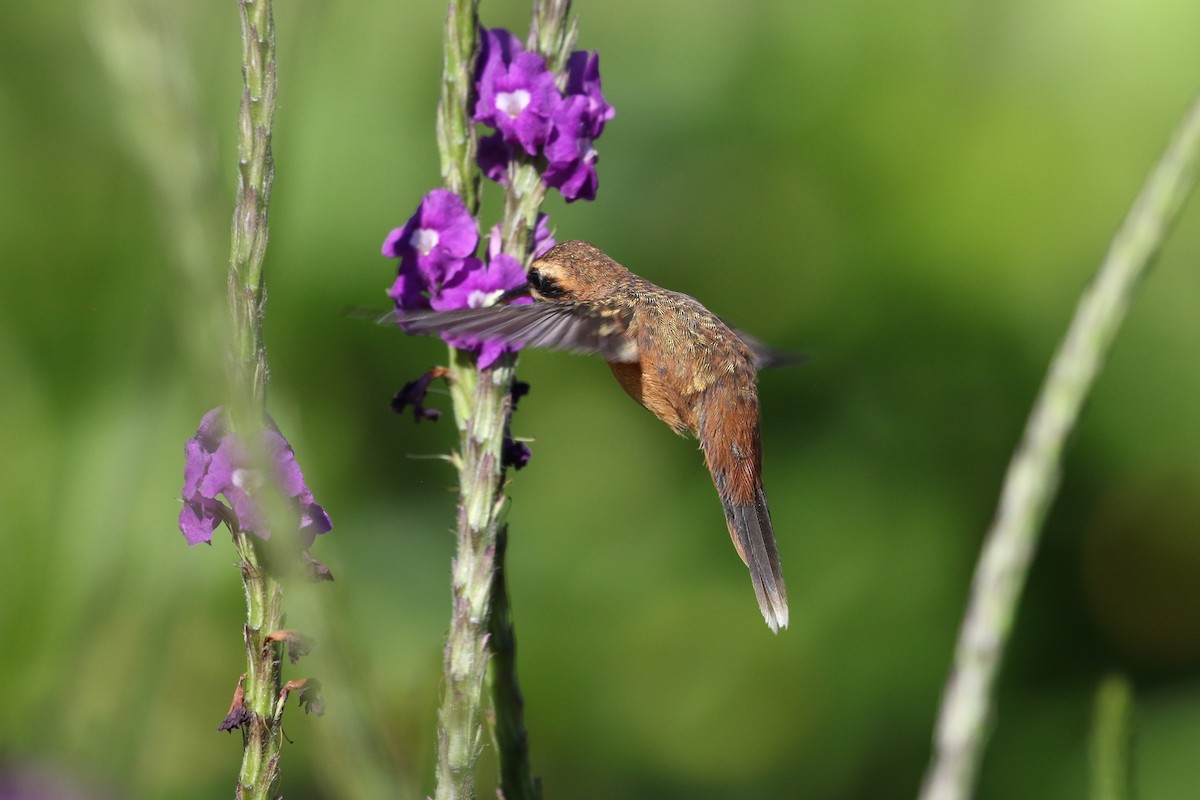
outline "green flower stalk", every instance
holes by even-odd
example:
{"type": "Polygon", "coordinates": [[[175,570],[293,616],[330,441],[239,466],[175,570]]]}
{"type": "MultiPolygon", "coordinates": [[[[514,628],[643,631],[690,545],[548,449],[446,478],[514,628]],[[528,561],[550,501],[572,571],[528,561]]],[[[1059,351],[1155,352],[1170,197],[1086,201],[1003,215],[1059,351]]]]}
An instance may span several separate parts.
{"type": "MultiPolygon", "coordinates": [[[[495,531],[487,506],[493,505],[502,472],[499,459],[500,441],[496,420],[508,411],[497,403],[492,380],[479,381],[470,353],[451,349],[451,369],[448,378],[462,444],[459,458],[460,494],[456,555],[452,567],[452,618],[444,654],[445,688],[438,717],[437,800],[475,797],[474,771],[481,747],[483,683],[487,665],[486,628],[490,597],[495,531]],[[476,385],[485,387],[481,404],[472,402],[476,385]]],[[[478,212],[479,175],[475,168],[476,134],[469,115],[478,36],[478,0],[451,0],[446,22],[442,88],[438,111],[438,141],[445,186],[461,198],[472,217],[478,212]]]]}
{"type": "Polygon", "coordinates": [[[234,345],[229,369],[234,398],[245,405],[234,414],[237,420],[257,428],[265,417],[267,367],[262,332],[262,319],[265,300],[263,264],[268,237],[268,209],[274,173],[271,143],[276,91],[275,34],[270,0],[238,0],[241,19],[244,85],[238,119],[238,177],[236,202],[232,225],[232,244],[228,288],[228,297],[233,317],[234,345]]]}
{"type": "Polygon", "coordinates": [[[508,800],[542,800],[541,782],[531,771],[528,736],[524,720],[524,702],[516,671],[516,642],[510,607],[504,566],[507,544],[507,526],[502,525],[498,533],[495,555],[496,568],[489,628],[489,646],[492,653],[490,677],[492,701],[492,727],[500,765],[501,796],[508,800]]]}
{"type": "Polygon", "coordinates": [[[228,280],[229,316],[214,312],[219,302],[211,271],[215,250],[209,233],[210,209],[205,202],[212,176],[185,50],[174,38],[169,20],[157,20],[145,2],[95,0],[92,29],[113,83],[120,91],[127,120],[126,140],[145,167],[158,194],[190,301],[178,316],[202,386],[220,382],[218,347],[234,343],[222,356],[233,402],[209,411],[187,443],[179,527],[189,545],[210,543],[216,526],[226,523],[238,552],[247,608],[243,633],[248,669],[238,680],[229,712],[218,730],[242,729],[245,749],[236,796],[269,798],[277,795],[281,713],[287,696],[296,693],[307,712],[321,713],[318,681],[303,678],[280,685],[279,660],[283,646],[293,660],[306,652],[310,644],[295,631],[282,630],[282,590],[267,567],[285,565],[276,556],[300,560],[313,578],[328,579],[330,573],[307,553],[317,534],[329,531],[331,523],[306,486],[290,445],[265,414],[266,360],[262,341],[263,269],[272,170],[270,140],[275,90],[273,29],[269,2],[241,4],[245,85],[239,119],[239,179],[228,280]],[[278,533],[269,551],[264,545],[273,532],[278,533]]]}
{"type": "MultiPolygon", "coordinates": [[[[275,37],[271,0],[239,0],[241,24],[244,85],[238,118],[238,174],[236,203],[233,219],[228,295],[233,322],[233,347],[229,368],[234,410],[234,430],[245,433],[260,427],[265,416],[267,368],[262,323],[265,298],[263,264],[268,236],[268,209],[274,171],[271,145],[276,89],[275,37]]],[[[246,531],[235,525],[233,539],[239,555],[247,608],[247,620],[244,630],[246,653],[244,752],[235,795],[256,800],[270,800],[278,795],[280,749],[282,742],[274,704],[282,689],[280,645],[266,643],[266,636],[283,627],[282,588],[261,562],[256,544],[246,531]]]]}
{"type": "Polygon", "coordinates": [[[446,188],[459,196],[473,217],[478,213],[480,176],[476,167],[477,135],[471,116],[470,104],[473,99],[473,79],[477,54],[478,26],[478,0],[451,0],[445,25],[442,84],[437,113],[437,135],[443,180],[446,188]]]}
{"type": "MultiPolygon", "coordinates": [[[[476,0],[451,0],[445,27],[444,71],[436,125],[445,187],[428,192],[409,221],[386,236],[383,256],[399,259],[397,277],[390,290],[402,330],[407,314],[531,302],[525,275],[535,255],[554,244],[540,207],[548,188],[555,188],[569,201],[594,198],[597,189],[595,140],[615,113],[602,96],[597,54],[571,51],[575,36],[566,0],[536,1],[528,46],[507,30],[479,27],[476,0]],[[488,233],[485,253],[476,255],[480,240],[478,219],[480,174],[505,186],[503,219],[488,233]],[[494,128],[492,135],[478,136],[476,122],[494,128]]],[[[501,762],[501,793],[509,800],[538,797],[539,789],[529,767],[522,701],[515,670],[515,638],[504,583],[504,477],[506,467],[522,468],[530,456],[528,448],[509,437],[509,424],[516,397],[528,387],[514,382],[517,344],[471,336],[444,335],[450,349],[449,367],[437,367],[404,387],[392,403],[397,412],[411,405],[416,420],[436,419],[440,412],[423,407],[429,382],[440,377],[448,381],[460,442],[453,461],[459,476],[457,550],[452,567],[452,617],[444,654],[445,684],[439,715],[437,798],[474,798],[474,770],[482,747],[486,692],[490,684],[493,732],[501,762]]]]}
{"type": "MultiPolygon", "coordinates": [[[[439,718],[436,798],[475,798],[474,770],[482,745],[485,687],[492,658],[493,724],[500,757],[503,795],[510,800],[540,796],[530,772],[522,701],[515,670],[515,636],[503,583],[504,542],[502,536],[504,459],[502,454],[511,415],[516,356],[507,354],[483,371],[468,351],[451,347],[451,367],[447,377],[461,439],[457,462],[460,486],[456,555],[452,571],[453,613],[444,656],[445,688],[439,718]]],[[[446,22],[444,71],[438,114],[438,138],[445,187],[459,195],[471,217],[478,212],[477,138],[472,117],[479,32],[475,0],[452,0],[446,22]]],[[[529,157],[510,162],[499,250],[517,261],[523,270],[529,267],[540,206],[546,191],[539,171],[529,157]]],[[[550,63],[564,63],[571,44],[562,38],[569,3],[539,4],[534,14],[542,29],[557,37],[550,63]]]]}
{"type": "MultiPolygon", "coordinates": [[[[519,686],[516,667],[516,637],[512,620],[504,569],[507,546],[507,527],[501,525],[494,548],[496,565],[493,605],[490,623],[490,642],[494,655],[491,672],[493,728],[500,765],[501,795],[508,800],[541,800],[543,787],[530,768],[528,736],[524,721],[524,699],[519,686]]],[[[546,189],[537,166],[527,158],[514,158],[509,166],[503,218],[501,224],[501,251],[519,260],[526,271],[530,265],[538,216],[546,189]]],[[[561,90],[565,81],[564,67],[575,41],[576,26],[573,18],[568,21],[571,0],[536,0],[528,47],[543,56],[552,72],[559,76],[561,90]]],[[[508,376],[509,388],[507,395],[511,397],[512,376],[508,376]]]]}
{"type": "Polygon", "coordinates": [[[972,793],[991,712],[993,687],[1042,526],[1060,481],[1063,449],[1106,358],[1135,293],[1195,183],[1200,163],[1200,101],[1198,97],[1176,130],[1172,140],[1110,245],[1106,258],[1079,301],[1074,318],[1055,355],[1006,476],[997,511],[979,559],[936,726],[933,757],[921,793],[922,800],[966,800],[972,793]]]}
{"type": "Polygon", "coordinates": [[[239,114],[239,169],[228,280],[231,338],[228,373],[231,403],[209,411],[185,446],[183,501],[178,524],[189,544],[210,543],[215,527],[225,522],[238,552],[247,610],[243,634],[247,659],[246,672],[239,678],[230,711],[217,730],[241,729],[245,750],[234,796],[262,800],[278,797],[282,710],[289,694],[297,693],[306,712],[324,713],[318,682],[310,678],[283,682],[280,668],[284,645],[293,663],[312,646],[303,635],[283,628],[283,592],[277,576],[293,563],[303,563],[312,579],[331,580],[329,571],[307,553],[316,536],[332,528],[328,516],[309,491],[290,445],[266,413],[267,367],[262,327],[265,298],[263,263],[267,241],[267,215],[273,175],[271,137],[276,87],[273,25],[270,0],[240,0],[244,84],[239,114]]]}

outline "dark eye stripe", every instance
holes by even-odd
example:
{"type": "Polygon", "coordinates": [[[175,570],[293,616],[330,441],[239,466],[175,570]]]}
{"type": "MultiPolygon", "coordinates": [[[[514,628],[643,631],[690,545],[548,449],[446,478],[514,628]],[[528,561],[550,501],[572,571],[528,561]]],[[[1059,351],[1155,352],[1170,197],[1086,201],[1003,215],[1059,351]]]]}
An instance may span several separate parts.
{"type": "Polygon", "coordinates": [[[542,296],[549,299],[557,299],[563,297],[565,293],[563,289],[551,278],[534,269],[529,272],[527,278],[530,285],[542,296]]]}
{"type": "Polygon", "coordinates": [[[551,279],[547,278],[543,278],[541,287],[539,291],[542,296],[551,299],[557,299],[565,296],[565,291],[555,282],[551,279]]]}

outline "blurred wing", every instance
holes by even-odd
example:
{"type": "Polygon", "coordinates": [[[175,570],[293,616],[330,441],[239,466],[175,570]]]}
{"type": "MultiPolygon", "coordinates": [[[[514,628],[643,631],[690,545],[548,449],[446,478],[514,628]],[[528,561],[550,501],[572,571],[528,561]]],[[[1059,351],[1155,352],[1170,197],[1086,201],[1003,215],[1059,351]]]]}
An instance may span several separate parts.
{"type": "Polygon", "coordinates": [[[608,361],[635,362],[639,359],[636,342],[628,335],[631,313],[623,309],[594,307],[568,303],[540,302],[534,304],[499,306],[448,311],[423,311],[393,312],[381,319],[381,323],[398,322],[403,330],[411,334],[438,335],[442,334],[471,336],[481,341],[497,340],[516,347],[540,347],[584,354],[598,354],[608,361]]]}
{"type": "Polygon", "coordinates": [[[756,338],[737,328],[732,329],[743,342],[752,352],[756,369],[773,368],[784,368],[798,365],[807,361],[807,355],[800,353],[773,349],[763,343],[756,338]]]}

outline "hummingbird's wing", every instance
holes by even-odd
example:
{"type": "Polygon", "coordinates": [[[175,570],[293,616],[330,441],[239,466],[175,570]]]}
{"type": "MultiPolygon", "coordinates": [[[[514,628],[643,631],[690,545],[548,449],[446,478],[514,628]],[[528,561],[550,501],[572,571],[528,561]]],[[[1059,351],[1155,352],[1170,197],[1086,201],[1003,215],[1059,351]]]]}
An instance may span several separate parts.
{"type": "Polygon", "coordinates": [[[730,327],[751,351],[756,369],[793,367],[803,363],[808,360],[805,354],[771,348],[763,343],[755,337],[738,328],[730,327]]]}
{"type": "Polygon", "coordinates": [[[380,319],[380,323],[397,322],[409,334],[470,336],[481,341],[497,340],[516,347],[539,347],[585,354],[597,354],[611,362],[635,362],[639,359],[637,343],[629,334],[632,312],[621,308],[558,302],[538,302],[533,304],[496,306],[448,311],[395,311],[380,319]]]}

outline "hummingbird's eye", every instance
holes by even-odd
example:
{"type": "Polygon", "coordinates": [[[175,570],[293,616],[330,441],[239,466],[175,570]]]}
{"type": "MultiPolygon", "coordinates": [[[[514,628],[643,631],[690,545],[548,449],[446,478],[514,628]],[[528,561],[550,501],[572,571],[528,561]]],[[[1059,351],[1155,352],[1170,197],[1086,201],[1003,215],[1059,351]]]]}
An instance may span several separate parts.
{"type": "Polygon", "coordinates": [[[560,298],[564,295],[564,291],[557,283],[554,279],[543,274],[538,269],[531,269],[527,275],[527,280],[530,286],[543,297],[549,299],[556,299],[560,298]]]}

